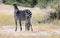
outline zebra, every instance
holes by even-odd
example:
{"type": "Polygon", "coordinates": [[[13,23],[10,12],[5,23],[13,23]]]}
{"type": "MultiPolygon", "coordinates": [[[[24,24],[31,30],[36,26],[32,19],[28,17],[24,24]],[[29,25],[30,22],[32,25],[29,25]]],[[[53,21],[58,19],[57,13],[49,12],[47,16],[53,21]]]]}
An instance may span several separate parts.
{"type": "Polygon", "coordinates": [[[15,24],[16,26],[15,31],[17,31],[17,22],[18,20],[20,25],[20,29],[22,32],[22,28],[21,21],[25,21],[25,30],[30,30],[30,28],[32,32],[33,30],[31,23],[31,19],[32,15],[31,11],[27,9],[23,10],[19,10],[17,6],[17,4],[13,4],[14,8],[14,14],[15,24]]]}

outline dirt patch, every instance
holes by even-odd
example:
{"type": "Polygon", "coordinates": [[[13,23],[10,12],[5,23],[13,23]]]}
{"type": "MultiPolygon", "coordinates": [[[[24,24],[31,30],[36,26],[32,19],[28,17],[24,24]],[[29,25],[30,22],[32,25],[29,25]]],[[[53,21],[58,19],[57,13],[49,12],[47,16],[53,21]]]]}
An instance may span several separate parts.
{"type": "Polygon", "coordinates": [[[58,27],[53,26],[49,25],[48,27],[48,24],[43,24],[39,25],[33,25],[33,27],[34,31],[25,31],[25,27],[23,25],[23,31],[20,31],[19,27],[18,26],[18,31],[15,31],[15,27],[13,26],[0,26],[0,38],[60,38],[60,31],[58,27]]]}

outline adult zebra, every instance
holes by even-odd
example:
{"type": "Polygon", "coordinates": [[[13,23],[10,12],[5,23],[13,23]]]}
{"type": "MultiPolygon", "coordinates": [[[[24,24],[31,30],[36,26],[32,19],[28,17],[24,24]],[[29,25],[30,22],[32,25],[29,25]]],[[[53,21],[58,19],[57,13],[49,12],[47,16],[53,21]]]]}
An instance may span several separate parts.
{"type": "Polygon", "coordinates": [[[33,30],[30,19],[31,19],[32,15],[31,11],[26,9],[27,10],[19,10],[17,6],[17,4],[13,4],[14,8],[14,14],[15,22],[16,26],[15,31],[17,31],[17,21],[19,21],[20,26],[20,30],[22,30],[21,20],[22,21],[26,21],[25,25],[25,29],[28,30],[30,30],[30,27],[33,32],[33,30]]]}

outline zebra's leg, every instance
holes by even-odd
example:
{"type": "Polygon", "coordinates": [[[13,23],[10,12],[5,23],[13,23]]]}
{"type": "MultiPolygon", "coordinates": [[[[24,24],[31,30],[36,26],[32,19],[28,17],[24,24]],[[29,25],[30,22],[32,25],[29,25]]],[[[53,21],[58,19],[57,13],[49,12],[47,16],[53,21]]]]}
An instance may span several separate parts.
{"type": "Polygon", "coordinates": [[[25,29],[27,32],[27,23],[25,23],[25,29]]]}
{"type": "Polygon", "coordinates": [[[26,19],[25,28],[26,31],[29,30],[29,26],[28,19],[26,19]]]}
{"type": "Polygon", "coordinates": [[[30,31],[30,27],[32,32],[33,31],[32,24],[31,25],[31,20],[30,19],[32,18],[29,18],[28,21],[29,27],[28,27],[30,31]]]}
{"type": "Polygon", "coordinates": [[[30,30],[30,22],[26,23],[28,24],[27,27],[28,30],[30,30]]]}
{"type": "Polygon", "coordinates": [[[26,30],[30,30],[30,28],[32,32],[33,30],[32,26],[30,22],[28,22],[28,24],[27,22],[25,26],[26,30]]]}
{"type": "Polygon", "coordinates": [[[31,20],[30,19],[32,18],[29,18],[28,23],[29,23],[29,27],[31,30],[32,31],[33,31],[32,24],[31,25],[31,20]]]}
{"type": "Polygon", "coordinates": [[[25,28],[26,30],[30,30],[30,24],[28,23],[26,23],[25,28]]]}
{"type": "Polygon", "coordinates": [[[19,19],[20,28],[21,32],[22,30],[21,20],[19,19]]]}
{"type": "Polygon", "coordinates": [[[31,24],[27,23],[27,30],[30,30],[30,25],[31,24]]]}
{"type": "Polygon", "coordinates": [[[33,30],[31,23],[30,21],[30,26],[32,32],[33,30]]]}
{"type": "Polygon", "coordinates": [[[15,18],[15,24],[16,26],[15,31],[17,31],[17,20],[15,18]]]}
{"type": "MultiPolygon", "coordinates": [[[[25,25],[26,30],[30,30],[30,27],[32,28],[32,25],[31,26],[30,17],[29,18],[28,17],[26,18],[26,25],[25,25]]],[[[32,30],[33,30],[33,29],[32,30]]]]}

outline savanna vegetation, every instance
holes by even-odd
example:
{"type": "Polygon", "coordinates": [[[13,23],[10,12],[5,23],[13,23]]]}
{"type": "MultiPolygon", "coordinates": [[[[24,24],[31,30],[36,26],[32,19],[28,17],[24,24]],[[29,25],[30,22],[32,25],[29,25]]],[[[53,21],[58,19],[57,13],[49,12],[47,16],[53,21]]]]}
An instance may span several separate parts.
{"type": "MultiPolygon", "coordinates": [[[[57,34],[54,32],[52,33],[52,31],[54,31],[54,30],[60,30],[60,0],[0,0],[1,3],[3,3],[3,4],[0,4],[0,38],[17,38],[18,37],[18,38],[25,38],[26,37],[26,38],[60,38],[60,34],[57,34]],[[23,34],[24,32],[21,32],[21,34],[20,34],[20,31],[19,32],[12,32],[13,30],[10,32],[8,28],[10,27],[7,28],[7,27],[5,27],[5,26],[10,26],[11,28],[10,29],[14,29],[14,28],[12,28],[12,26],[14,27],[15,25],[14,25],[15,23],[14,23],[14,14],[13,14],[14,12],[10,12],[13,11],[13,7],[12,4],[15,4],[15,3],[20,6],[18,6],[20,8],[20,11],[21,9],[26,9],[26,8],[32,11],[31,12],[32,12],[32,18],[31,18],[31,22],[33,26],[34,32],[35,33],[35,31],[39,31],[40,32],[40,31],[49,31],[50,33],[48,35],[45,36],[45,35],[36,35],[36,36],[32,36],[32,35],[30,36],[28,34],[30,34],[30,32],[29,33],[28,32],[25,32],[26,33],[25,35],[27,34],[27,36],[24,36],[24,35],[20,35],[23,34]],[[6,31],[6,29],[3,28],[7,28],[8,29],[8,32],[6,31]],[[45,13],[48,14],[48,16],[43,13],[45,13]],[[49,11],[50,9],[53,9],[53,10],[49,11]],[[46,13],[47,10],[48,12],[46,13]],[[42,7],[43,9],[41,9],[42,7]],[[46,21],[48,19],[48,21],[46,21]],[[4,27],[2,27],[4,25],[4,27]],[[3,29],[4,31],[2,31],[3,29]],[[49,17],[50,14],[50,17],[49,17]],[[35,7],[33,8],[33,7],[35,7]],[[55,10],[53,11],[53,10],[55,10]],[[44,20],[46,20],[44,21],[44,20]],[[31,8],[32,7],[32,8],[31,8]],[[48,18],[47,17],[48,17],[48,18]],[[55,34],[54,34],[55,33],[55,34]],[[3,37],[4,36],[4,37],[3,37]]],[[[22,26],[24,23],[22,23],[22,26]]],[[[58,33],[58,31],[57,32],[58,33]]],[[[60,31],[59,32],[60,33],[60,31]]],[[[44,32],[43,32],[44,33],[44,32]]]]}
{"type": "Polygon", "coordinates": [[[60,0],[2,0],[2,3],[7,4],[12,4],[16,3],[21,6],[33,7],[35,6],[44,7],[44,8],[49,5],[53,5],[51,4],[56,3],[60,0]]]}
{"type": "MultiPolygon", "coordinates": [[[[58,18],[58,21],[60,19],[60,0],[1,0],[0,2],[2,2],[3,4],[5,4],[5,5],[12,5],[12,4],[15,4],[15,3],[20,6],[25,6],[25,7],[35,7],[35,6],[40,8],[47,8],[47,7],[51,7],[51,8],[55,9],[54,13],[52,14],[52,11],[50,11],[51,13],[50,15],[53,15],[49,17],[51,21],[51,19],[55,19],[56,20],[56,18],[58,18]]],[[[14,23],[13,15],[10,14],[8,15],[8,14],[6,15],[6,14],[0,14],[0,23],[1,25],[10,25],[10,24],[13,25],[14,23]],[[7,22],[6,20],[8,20],[7,22]],[[9,18],[10,18],[10,19],[9,18]]],[[[42,12],[39,13],[39,12],[37,13],[37,11],[35,13],[33,13],[32,22],[33,24],[38,24],[42,22],[40,21],[42,16],[45,19],[46,16],[44,17],[44,15],[42,15],[42,12]],[[41,13],[41,14],[40,14],[41,13]]],[[[41,9],[42,10],[42,9],[41,9]]],[[[44,22],[44,21],[43,22],[44,22]]]]}

